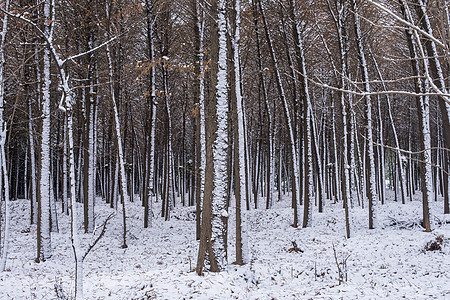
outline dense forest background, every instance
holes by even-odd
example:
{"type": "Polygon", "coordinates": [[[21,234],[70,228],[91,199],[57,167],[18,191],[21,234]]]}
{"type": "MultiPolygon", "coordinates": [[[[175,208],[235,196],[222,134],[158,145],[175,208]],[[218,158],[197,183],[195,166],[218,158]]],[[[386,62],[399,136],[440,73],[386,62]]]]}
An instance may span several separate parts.
{"type": "MultiPolygon", "coordinates": [[[[236,198],[236,206],[243,209],[269,208],[286,193],[292,194],[293,226],[312,226],[313,215],[321,212],[328,202],[342,202],[347,222],[346,235],[351,237],[351,209],[355,206],[368,207],[368,227],[376,228],[376,207],[385,203],[386,188],[395,190],[395,200],[407,204],[416,192],[422,193],[423,203],[422,226],[430,232],[434,224],[428,210],[429,202],[443,198],[442,211],[449,213],[448,177],[450,136],[449,59],[450,24],[449,3],[445,0],[378,1],[370,0],[270,1],[145,0],[1,1],[2,31],[0,49],[0,96],[2,188],[1,235],[3,269],[7,253],[9,200],[30,199],[29,222],[38,226],[36,261],[44,261],[51,257],[51,231],[57,231],[56,214],[69,213],[75,201],[83,203],[83,226],[86,233],[94,231],[95,201],[104,201],[123,214],[123,247],[127,247],[126,206],[129,201],[142,201],[143,227],[151,226],[153,218],[170,218],[173,206],[192,206],[196,209],[197,239],[206,234],[201,246],[213,271],[222,269],[221,261],[213,262],[218,250],[208,246],[214,238],[214,218],[217,212],[226,232],[226,216],[214,210],[217,203],[225,210],[236,198]],[[151,204],[162,200],[161,211],[154,211],[151,204]],[[226,144],[214,144],[217,138],[226,144]]],[[[198,273],[202,272],[204,254],[199,255],[198,273]]],[[[244,249],[239,263],[246,263],[244,249]]]]}

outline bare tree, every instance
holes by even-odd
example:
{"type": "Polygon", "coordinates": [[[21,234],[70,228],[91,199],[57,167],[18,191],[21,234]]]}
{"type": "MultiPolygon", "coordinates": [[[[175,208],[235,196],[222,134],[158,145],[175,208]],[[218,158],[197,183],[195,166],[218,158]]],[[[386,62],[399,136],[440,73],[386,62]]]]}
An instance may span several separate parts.
{"type": "Polygon", "coordinates": [[[202,274],[206,253],[208,253],[211,272],[223,271],[227,265],[226,225],[228,220],[228,213],[226,209],[226,189],[227,165],[226,161],[228,144],[227,137],[227,116],[228,110],[227,87],[227,52],[226,37],[225,0],[216,0],[211,3],[210,15],[212,19],[211,38],[211,56],[212,60],[211,73],[211,85],[214,90],[207,109],[209,117],[206,121],[206,156],[205,189],[203,204],[201,235],[197,264],[197,273],[202,274]]]}

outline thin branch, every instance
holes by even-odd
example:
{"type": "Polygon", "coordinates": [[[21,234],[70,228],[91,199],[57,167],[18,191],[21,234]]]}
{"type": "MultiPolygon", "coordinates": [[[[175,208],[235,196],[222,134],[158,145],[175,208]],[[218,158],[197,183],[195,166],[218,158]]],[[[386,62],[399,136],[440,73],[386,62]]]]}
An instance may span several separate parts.
{"type": "MultiPolygon", "coordinates": [[[[108,222],[114,217],[116,213],[114,212],[113,212],[106,218],[101,227],[102,229],[100,233],[95,240],[90,242],[87,249],[86,250],[82,257],[82,261],[84,261],[84,260],[88,254],[95,246],[98,242],[104,235],[105,234],[108,222]]],[[[95,229],[93,235],[94,236],[95,234],[95,229]]]]}
{"type": "MultiPolygon", "coordinates": [[[[418,151],[411,151],[402,149],[398,147],[389,146],[385,144],[383,145],[372,141],[373,145],[383,147],[391,150],[395,152],[401,152],[407,154],[415,155],[423,153],[426,151],[437,150],[441,150],[450,152],[450,149],[441,147],[431,147],[418,151]]],[[[428,163],[422,160],[414,158],[410,157],[412,158],[404,158],[421,163],[425,163],[430,165],[433,167],[437,168],[442,171],[450,177],[450,173],[445,170],[442,166],[432,163],[428,163]]],[[[369,140],[362,134],[360,134],[361,137],[367,141],[369,140]]]]}
{"type": "MultiPolygon", "coordinates": [[[[305,77],[313,84],[317,86],[329,89],[336,91],[363,97],[379,95],[394,94],[413,96],[439,96],[443,98],[446,102],[450,104],[450,94],[445,94],[438,90],[432,94],[431,92],[425,93],[419,93],[402,90],[394,90],[380,91],[366,92],[362,91],[360,92],[353,90],[349,90],[336,87],[320,82],[314,80],[304,75],[297,70],[293,70],[296,72],[305,77]]],[[[356,84],[352,81],[349,82],[354,85],[356,84]]],[[[319,80],[321,79],[316,78],[319,80]]]]}
{"type": "Polygon", "coordinates": [[[118,36],[115,36],[107,41],[85,52],[77,54],[67,58],[62,61],[62,67],[67,61],[71,60],[72,61],[75,59],[91,53],[96,51],[101,48],[112,42],[118,38],[118,36]]]}
{"type": "Polygon", "coordinates": [[[388,8],[385,6],[379,3],[372,0],[367,1],[380,9],[393,17],[398,21],[415,30],[419,32],[423,35],[427,37],[435,42],[442,47],[447,50],[447,46],[442,42],[437,39],[432,35],[421,29],[417,26],[400,17],[388,8]]]}
{"type": "Polygon", "coordinates": [[[14,18],[24,21],[30,25],[36,30],[38,34],[44,38],[51,51],[53,56],[57,63],[60,69],[62,68],[66,62],[70,61],[74,61],[74,59],[78,58],[96,51],[101,48],[117,39],[118,35],[93,48],[85,52],[74,55],[67,58],[63,60],[57,54],[56,50],[54,47],[50,37],[48,36],[41,30],[37,24],[26,18],[20,15],[10,13],[2,8],[0,8],[0,11],[14,18]]]}

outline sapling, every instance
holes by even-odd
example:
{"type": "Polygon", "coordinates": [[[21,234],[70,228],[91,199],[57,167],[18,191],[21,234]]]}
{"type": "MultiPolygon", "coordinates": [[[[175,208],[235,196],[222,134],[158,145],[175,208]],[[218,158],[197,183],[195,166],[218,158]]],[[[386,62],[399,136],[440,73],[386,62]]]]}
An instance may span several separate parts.
{"type": "Polygon", "coordinates": [[[341,284],[341,283],[345,281],[346,282],[348,278],[348,274],[347,261],[350,256],[350,254],[348,255],[344,258],[342,258],[341,262],[339,262],[337,252],[334,243],[332,243],[332,245],[335,261],[338,271],[338,281],[340,286],[341,284]]]}

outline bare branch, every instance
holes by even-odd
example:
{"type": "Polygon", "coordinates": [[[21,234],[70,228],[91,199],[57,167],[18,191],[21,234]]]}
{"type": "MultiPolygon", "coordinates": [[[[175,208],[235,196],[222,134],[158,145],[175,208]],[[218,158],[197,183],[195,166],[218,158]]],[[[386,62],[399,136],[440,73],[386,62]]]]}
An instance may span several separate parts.
{"type": "Polygon", "coordinates": [[[447,50],[447,46],[442,42],[437,39],[432,35],[421,29],[417,26],[409,22],[396,14],[391,10],[385,6],[379,3],[372,0],[367,1],[380,9],[393,17],[398,21],[407,26],[419,32],[423,35],[434,41],[436,43],[442,47],[447,50]]]}
{"type": "MultiPolygon", "coordinates": [[[[100,233],[95,240],[90,242],[87,249],[86,250],[81,259],[82,259],[83,262],[84,260],[88,254],[95,246],[98,242],[104,235],[105,234],[108,222],[114,217],[116,213],[114,212],[113,212],[106,218],[101,227],[102,229],[100,233]]],[[[93,237],[95,234],[95,229],[94,232],[93,237]]]]}
{"type": "Polygon", "coordinates": [[[85,52],[74,55],[69,57],[62,61],[62,65],[64,65],[67,61],[71,60],[72,61],[75,59],[91,53],[96,51],[101,48],[112,42],[118,38],[119,37],[115,36],[107,41],[85,52]]]}
{"type": "MultiPolygon", "coordinates": [[[[444,93],[441,91],[434,85],[435,92],[421,93],[412,92],[403,90],[395,90],[377,91],[369,92],[350,90],[340,88],[329,85],[322,82],[318,82],[321,80],[317,78],[318,81],[314,80],[311,78],[302,74],[302,73],[295,69],[294,71],[308,79],[311,83],[317,86],[329,89],[336,91],[363,97],[369,96],[382,95],[393,94],[413,96],[438,96],[442,97],[444,101],[450,104],[450,94],[444,93]]],[[[361,84],[365,82],[358,82],[356,83],[347,79],[352,84],[356,86],[356,84],[361,84]]],[[[428,74],[427,79],[430,80],[429,76],[428,74]]]]}

